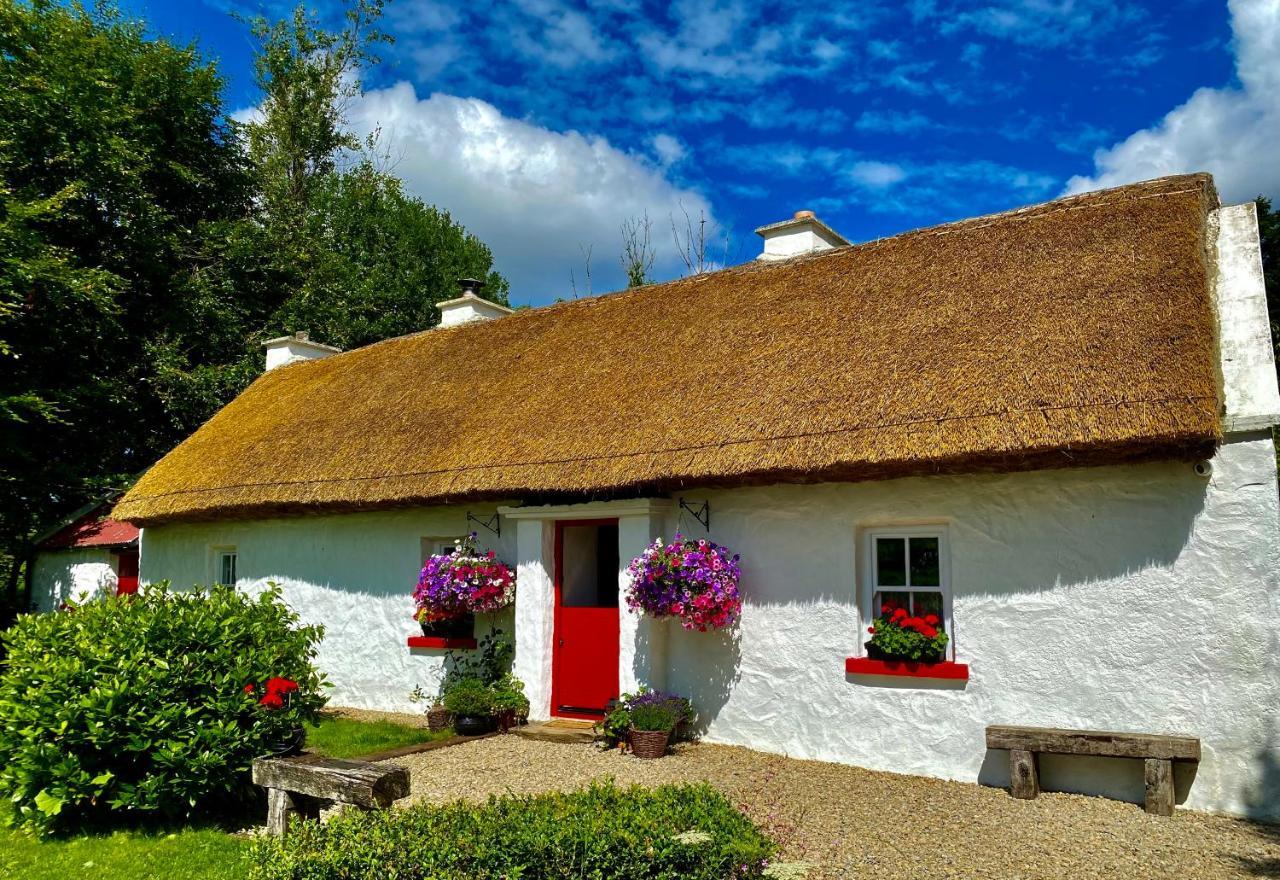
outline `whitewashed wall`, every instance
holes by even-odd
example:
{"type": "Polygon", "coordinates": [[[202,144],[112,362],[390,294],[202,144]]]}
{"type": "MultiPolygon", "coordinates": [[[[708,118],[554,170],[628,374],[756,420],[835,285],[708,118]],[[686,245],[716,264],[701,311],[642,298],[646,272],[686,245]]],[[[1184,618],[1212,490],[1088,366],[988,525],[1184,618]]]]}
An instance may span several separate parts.
{"type": "Polygon", "coordinates": [[[33,572],[32,591],[32,603],[37,611],[51,611],[69,600],[85,601],[115,590],[118,580],[116,568],[118,558],[106,548],[76,548],[64,550],[41,552],[37,556],[33,572]]]}
{"type": "MultiPolygon", "coordinates": [[[[712,503],[711,537],[742,554],[744,613],[737,636],[670,631],[668,686],[691,697],[705,716],[708,740],[898,772],[1008,784],[1006,752],[986,754],[982,729],[992,723],[1182,733],[1201,737],[1205,756],[1193,778],[1179,770],[1179,792],[1189,806],[1235,813],[1280,814],[1280,554],[1274,449],[1270,439],[1257,437],[1224,445],[1207,480],[1180,463],[707,492],[689,496],[712,503]],[[971,679],[965,683],[845,675],[844,659],[857,654],[869,621],[857,604],[857,539],[859,528],[923,521],[948,523],[958,661],[970,663],[971,679]]],[[[1142,766],[1140,761],[1047,757],[1042,766],[1045,787],[1142,799],[1142,766]]],[[[686,516],[681,523],[692,537],[706,534],[686,516]]]]}
{"type": "MultiPolygon", "coordinates": [[[[498,537],[466,520],[467,511],[486,519],[495,508],[478,505],[325,516],[167,525],[145,528],[141,543],[140,575],[144,583],[169,579],[176,588],[213,582],[214,548],[232,546],[236,548],[238,586],[252,592],[273,581],[282,587],[285,599],[307,623],[321,623],[327,629],[317,661],[334,686],[330,700],[337,705],[399,711],[421,711],[427,707],[410,703],[407,697],[416,684],[433,694],[442,675],[445,651],[407,648],[406,637],[422,633],[413,619],[412,591],[420,568],[421,538],[457,537],[478,529],[480,546],[494,549],[501,558],[514,563],[514,534],[498,537]]],[[[514,625],[510,611],[497,616],[496,624],[510,633],[514,625]]],[[[477,620],[478,635],[488,630],[489,619],[477,620]]]]}

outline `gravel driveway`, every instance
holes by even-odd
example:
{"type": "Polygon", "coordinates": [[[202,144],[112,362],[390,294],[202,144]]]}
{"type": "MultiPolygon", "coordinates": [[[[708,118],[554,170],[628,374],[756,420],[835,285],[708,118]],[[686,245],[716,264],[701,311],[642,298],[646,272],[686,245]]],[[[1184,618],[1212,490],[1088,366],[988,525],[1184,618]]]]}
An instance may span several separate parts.
{"type": "Polygon", "coordinates": [[[646,761],[589,746],[541,742],[503,736],[392,760],[411,769],[412,800],[484,799],[491,794],[568,790],[602,778],[647,785],[706,780],[727,794],[784,844],[784,858],[812,863],[811,878],[873,878],[877,880],[963,878],[1071,880],[1090,878],[1191,879],[1280,877],[1280,828],[1183,811],[1170,818],[1149,817],[1136,805],[1078,795],[1046,793],[1034,801],[1015,801],[1004,790],[788,758],[727,746],[687,743],[660,761],[646,761]]]}

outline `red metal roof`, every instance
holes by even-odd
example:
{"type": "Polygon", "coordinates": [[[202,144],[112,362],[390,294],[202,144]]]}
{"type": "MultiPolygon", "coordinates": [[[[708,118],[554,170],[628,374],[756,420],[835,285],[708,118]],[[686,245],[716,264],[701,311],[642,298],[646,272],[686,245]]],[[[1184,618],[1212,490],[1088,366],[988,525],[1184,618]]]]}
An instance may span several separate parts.
{"type": "Polygon", "coordinates": [[[138,528],[128,523],[111,519],[109,515],[114,505],[110,502],[102,504],[77,518],[38,544],[41,550],[66,549],[84,547],[115,547],[136,544],[139,534],[138,528]]]}

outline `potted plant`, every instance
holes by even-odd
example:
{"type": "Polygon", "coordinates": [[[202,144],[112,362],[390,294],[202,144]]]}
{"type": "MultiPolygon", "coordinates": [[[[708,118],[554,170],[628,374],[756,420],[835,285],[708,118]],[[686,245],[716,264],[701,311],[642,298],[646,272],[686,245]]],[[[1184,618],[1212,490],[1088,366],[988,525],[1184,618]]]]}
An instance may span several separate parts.
{"type": "Polygon", "coordinates": [[[940,617],[931,613],[920,616],[911,615],[907,609],[893,602],[885,602],[881,608],[881,614],[867,630],[873,636],[866,644],[869,658],[880,660],[892,660],[931,663],[943,661],[949,637],[942,631],[940,617]]]}
{"type": "Polygon", "coordinates": [[[675,712],[666,704],[643,704],[630,710],[630,724],[629,733],[632,752],[638,757],[646,759],[655,759],[664,755],[673,729],[677,720],[675,712]]]}
{"type": "Polygon", "coordinates": [[[723,547],[707,540],[686,540],[678,532],[668,545],[659,538],[628,565],[629,582],[626,602],[630,608],[657,618],[672,616],[678,618],[684,628],[704,631],[732,626],[741,613],[739,556],[732,555],[723,547]]]}
{"type": "MultiPolygon", "coordinates": [[[[259,709],[270,716],[292,707],[292,696],[299,688],[297,682],[287,678],[273,677],[266,682],[257,701],[259,709]]],[[[299,753],[305,740],[305,730],[301,726],[293,725],[283,727],[274,723],[272,734],[267,743],[265,757],[283,757],[299,753]]],[[[257,698],[259,692],[258,687],[251,683],[244,686],[244,694],[257,698]]]]}
{"type": "Polygon", "coordinates": [[[449,638],[473,636],[475,614],[495,612],[509,605],[514,598],[515,575],[511,568],[497,560],[493,550],[481,552],[476,545],[476,532],[459,541],[452,552],[428,557],[420,573],[414,596],[415,607],[414,618],[420,623],[424,635],[449,638]]]}
{"type": "Polygon", "coordinates": [[[499,682],[492,686],[492,711],[499,730],[503,733],[507,732],[523,718],[527,718],[530,706],[528,699],[524,694],[524,683],[508,673],[499,682]]]}
{"type": "Polygon", "coordinates": [[[455,682],[444,694],[442,702],[444,708],[454,716],[454,730],[461,735],[473,736],[491,732],[494,726],[493,709],[493,690],[481,680],[473,678],[466,678],[455,682]]]}

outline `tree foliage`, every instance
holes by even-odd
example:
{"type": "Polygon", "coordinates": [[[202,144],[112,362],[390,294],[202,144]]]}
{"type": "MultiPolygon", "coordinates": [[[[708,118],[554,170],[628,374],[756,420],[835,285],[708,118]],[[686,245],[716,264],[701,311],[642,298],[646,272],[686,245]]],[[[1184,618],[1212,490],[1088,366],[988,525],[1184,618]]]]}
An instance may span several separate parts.
{"type": "Polygon", "coordinates": [[[453,296],[457,277],[487,278],[487,295],[505,303],[507,282],[493,270],[490,250],[443,212],[403,192],[399,181],[379,167],[376,136],[360,137],[346,124],[346,107],[360,91],[360,69],[375,59],[381,0],[353,0],[344,30],[327,32],[301,7],[283,22],[253,21],[260,45],[254,70],[264,98],[252,123],[241,127],[229,119],[221,75],[195,48],[147,37],[145,26],[109,8],[0,0],[0,450],[0,574],[10,606],[15,600],[18,571],[35,535],[78,506],[146,468],[248,384],[262,369],[261,341],[300,329],[344,349],[430,327],[439,319],[433,303],[453,296]]]}

